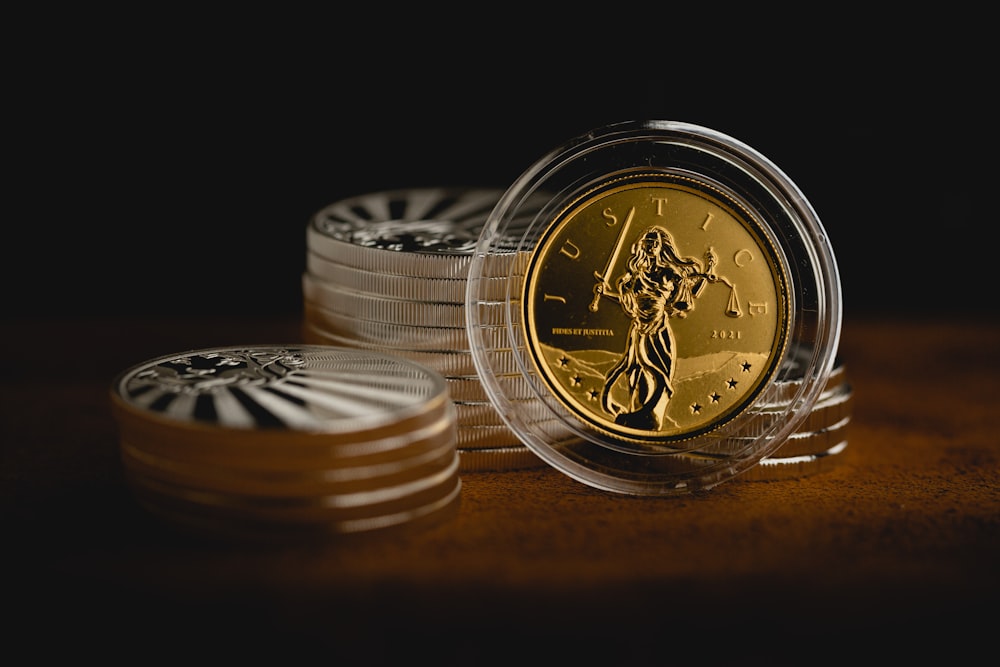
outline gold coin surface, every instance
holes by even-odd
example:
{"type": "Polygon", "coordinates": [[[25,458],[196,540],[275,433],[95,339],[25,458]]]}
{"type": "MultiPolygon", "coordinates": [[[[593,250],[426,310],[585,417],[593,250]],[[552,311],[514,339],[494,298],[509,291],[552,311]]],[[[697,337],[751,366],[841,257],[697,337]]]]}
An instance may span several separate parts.
{"type": "Polygon", "coordinates": [[[734,420],[747,410],[776,374],[788,341],[791,313],[787,271],[774,242],[752,208],[731,191],[707,178],[678,170],[629,170],[608,176],[565,206],[541,233],[524,277],[521,306],[524,341],[539,376],[554,396],[576,418],[639,451],[651,443],[674,444],[709,433],[734,420]]]}

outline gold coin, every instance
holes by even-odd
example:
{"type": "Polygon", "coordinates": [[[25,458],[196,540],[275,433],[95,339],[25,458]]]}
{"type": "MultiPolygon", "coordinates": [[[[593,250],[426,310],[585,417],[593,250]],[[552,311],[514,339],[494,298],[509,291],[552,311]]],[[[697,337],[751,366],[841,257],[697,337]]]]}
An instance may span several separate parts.
{"type": "Polygon", "coordinates": [[[573,478],[601,489],[628,494],[669,495],[710,488],[743,472],[775,452],[807,418],[831,376],[839,340],[842,306],[838,271],[828,236],[801,190],[773,163],[745,143],[708,128],[668,120],[612,124],[572,139],[540,158],[511,186],[490,215],[469,268],[466,316],[469,347],[485,390],[512,431],[541,458],[573,478]],[[506,273],[509,288],[502,312],[503,326],[494,326],[492,299],[483,286],[483,276],[502,277],[486,260],[527,254],[527,261],[506,273]],[[524,419],[515,407],[511,387],[528,387],[547,409],[552,419],[524,419]],[[522,234],[510,234],[528,196],[542,190],[553,193],[522,234]],[[517,362],[520,385],[509,382],[497,351],[509,349],[517,362]]]}
{"type": "Polygon", "coordinates": [[[787,275],[775,245],[754,210],[730,190],[703,177],[672,170],[631,170],[611,175],[569,203],[540,236],[524,279],[522,306],[525,344],[540,377],[556,399],[576,418],[619,441],[625,451],[652,451],[653,444],[683,449],[683,442],[713,432],[742,415],[777,373],[789,336],[790,312],[787,275]]]}

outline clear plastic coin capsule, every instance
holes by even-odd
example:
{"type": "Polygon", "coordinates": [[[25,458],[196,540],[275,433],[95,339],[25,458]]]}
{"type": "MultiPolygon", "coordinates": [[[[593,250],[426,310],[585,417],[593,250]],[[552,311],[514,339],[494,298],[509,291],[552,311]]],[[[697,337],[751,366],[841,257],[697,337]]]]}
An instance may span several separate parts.
{"type": "Polygon", "coordinates": [[[603,490],[636,495],[676,495],[712,487],[750,469],[777,450],[803,424],[829,383],[839,342],[842,304],[837,264],[826,233],[803,193],[774,163],[750,146],[710,128],[672,121],[642,121],[605,126],[569,141],[540,158],[506,191],[488,219],[469,268],[466,314],[470,348],[477,370],[497,411],[525,445],[549,464],[577,480],[603,490]],[[508,275],[508,295],[499,328],[492,316],[494,301],[484,279],[498,277],[490,261],[512,254],[529,257],[527,265],[508,275]],[[523,418],[515,408],[511,388],[532,390],[551,418],[523,418]],[[524,205],[539,191],[554,193],[524,228],[524,205]],[[521,382],[509,379],[509,361],[498,362],[497,350],[512,350],[521,382]]]}

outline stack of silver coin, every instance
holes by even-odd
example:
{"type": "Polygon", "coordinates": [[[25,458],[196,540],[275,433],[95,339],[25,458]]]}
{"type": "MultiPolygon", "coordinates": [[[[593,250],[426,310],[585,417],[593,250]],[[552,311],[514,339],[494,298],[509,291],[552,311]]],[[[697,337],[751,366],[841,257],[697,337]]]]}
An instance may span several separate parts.
{"type": "MultiPolygon", "coordinates": [[[[839,462],[847,447],[854,400],[853,388],[847,376],[845,365],[838,360],[829,377],[826,386],[809,413],[794,431],[776,451],[737,478],[747,481],[765,481],[805,476],[829,470],[839,462]]],[[[770,407],[763,410],[762,421],[766,421],[767,411],[782,413],[799,387],[795,381],[776,384],[771,393],[770,407]]]]}
{"type": "MultiPolygon", "coordinates": [[[[307,226],[306,269],[302,277],[304,311],[303,336],[308,343],[351,347],[397,354],[437,371],[444,377],[457,412],[459,467],[465,471],[533,468],[547,465],[503,422],[482,385],[470,351],[465,312],[468,269],[484,224],[504,191],[491,189],[429,188],[374,192],[338,201],[316,212],[307,226]]],[[[766,480],[805,475],[829,469],[846,447],[853,395],[842,365],[838,366],[813,411],[779,449],[742,476],[746,480],[766,480]]],[[[498,267],[496,282],[487,288],[495,292],[498,309],[508,298],[506,280],[510,267],[498,267]]],[[[794,392],[795,382],[780,386],[770,402],[776,413],[784,412],[794,392]]],[[[529,216],[541,210],[546,200],[539,194],[536,205],[523,207],[529,216]]],[[[525,397],[525,409],[532,409],[531,397],[525,397]]],[[[527,260],[514,253],[511,262],[527,260]]]]}
{"type": "Polygon", "coordinates": [[[455,412],[442,377],[429,369],[397,357],[366,351],[306,345],[280,346],[269,345],[193,350],[150,360],[124,371],[111,385],[111,407],[119,427],[121,460],[127,481],[141,505],[163,518],[207,535],[259,539],[356,534],[433,523],[455,515],[460,493],[455,412]]]}
{"type": "MultiPolygon", "coordinates": [[[[468,268],[482,228],[503,192],[495,189],[429,188],[376,192],[339,201],[319,210],[308,224],[306,269],[302,277],[304,312],[303,336],[307,342],[382,351],[402,356],[438,371],[446,380],[457,414],[459,456],[462,470],[504,470],[545,465],[506,425],[490,401],[477,375],[466,332],[465,302],[468,268]]],[[[497,279],[498,302],[505,296],[505,281],[497,279]]]]}

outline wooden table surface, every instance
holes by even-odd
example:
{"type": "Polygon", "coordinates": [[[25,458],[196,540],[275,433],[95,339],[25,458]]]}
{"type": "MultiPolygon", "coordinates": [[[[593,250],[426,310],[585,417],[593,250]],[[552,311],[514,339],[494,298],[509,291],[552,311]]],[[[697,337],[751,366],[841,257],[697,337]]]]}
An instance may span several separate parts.
{"type": "Polygon", "coordinates": [[[833,664],[855,659],[948,658],[991,657],[1000,613],[1000,445],[997,430],[1000,330],[998,322],[872,318],[846,319],[840,349],[855,396],[849,446],[830,471],[802,478],[758,483],[737,478],[700,494],[667,498],[631,497],[595,490],[551,469],[463,473],[460,511],[445,523],[416,530],[315,544],[246,545],[197,538],[158,521],[137,504],[123,481],[108,396],[111,380],[121,370],[156,356],[216,345],[298,342],[298,319],[275,320],[25,320],[0,323],[8,355],[0,381],[2,551],[5,577],[3,636],[8,656],[26,648],[39,663],[44,656],[127,660],[275,658],[287,663],[318,659],[329,664],[396,664],[417,659],[439,664],[583,663],[608,664],[833,664]]]}

